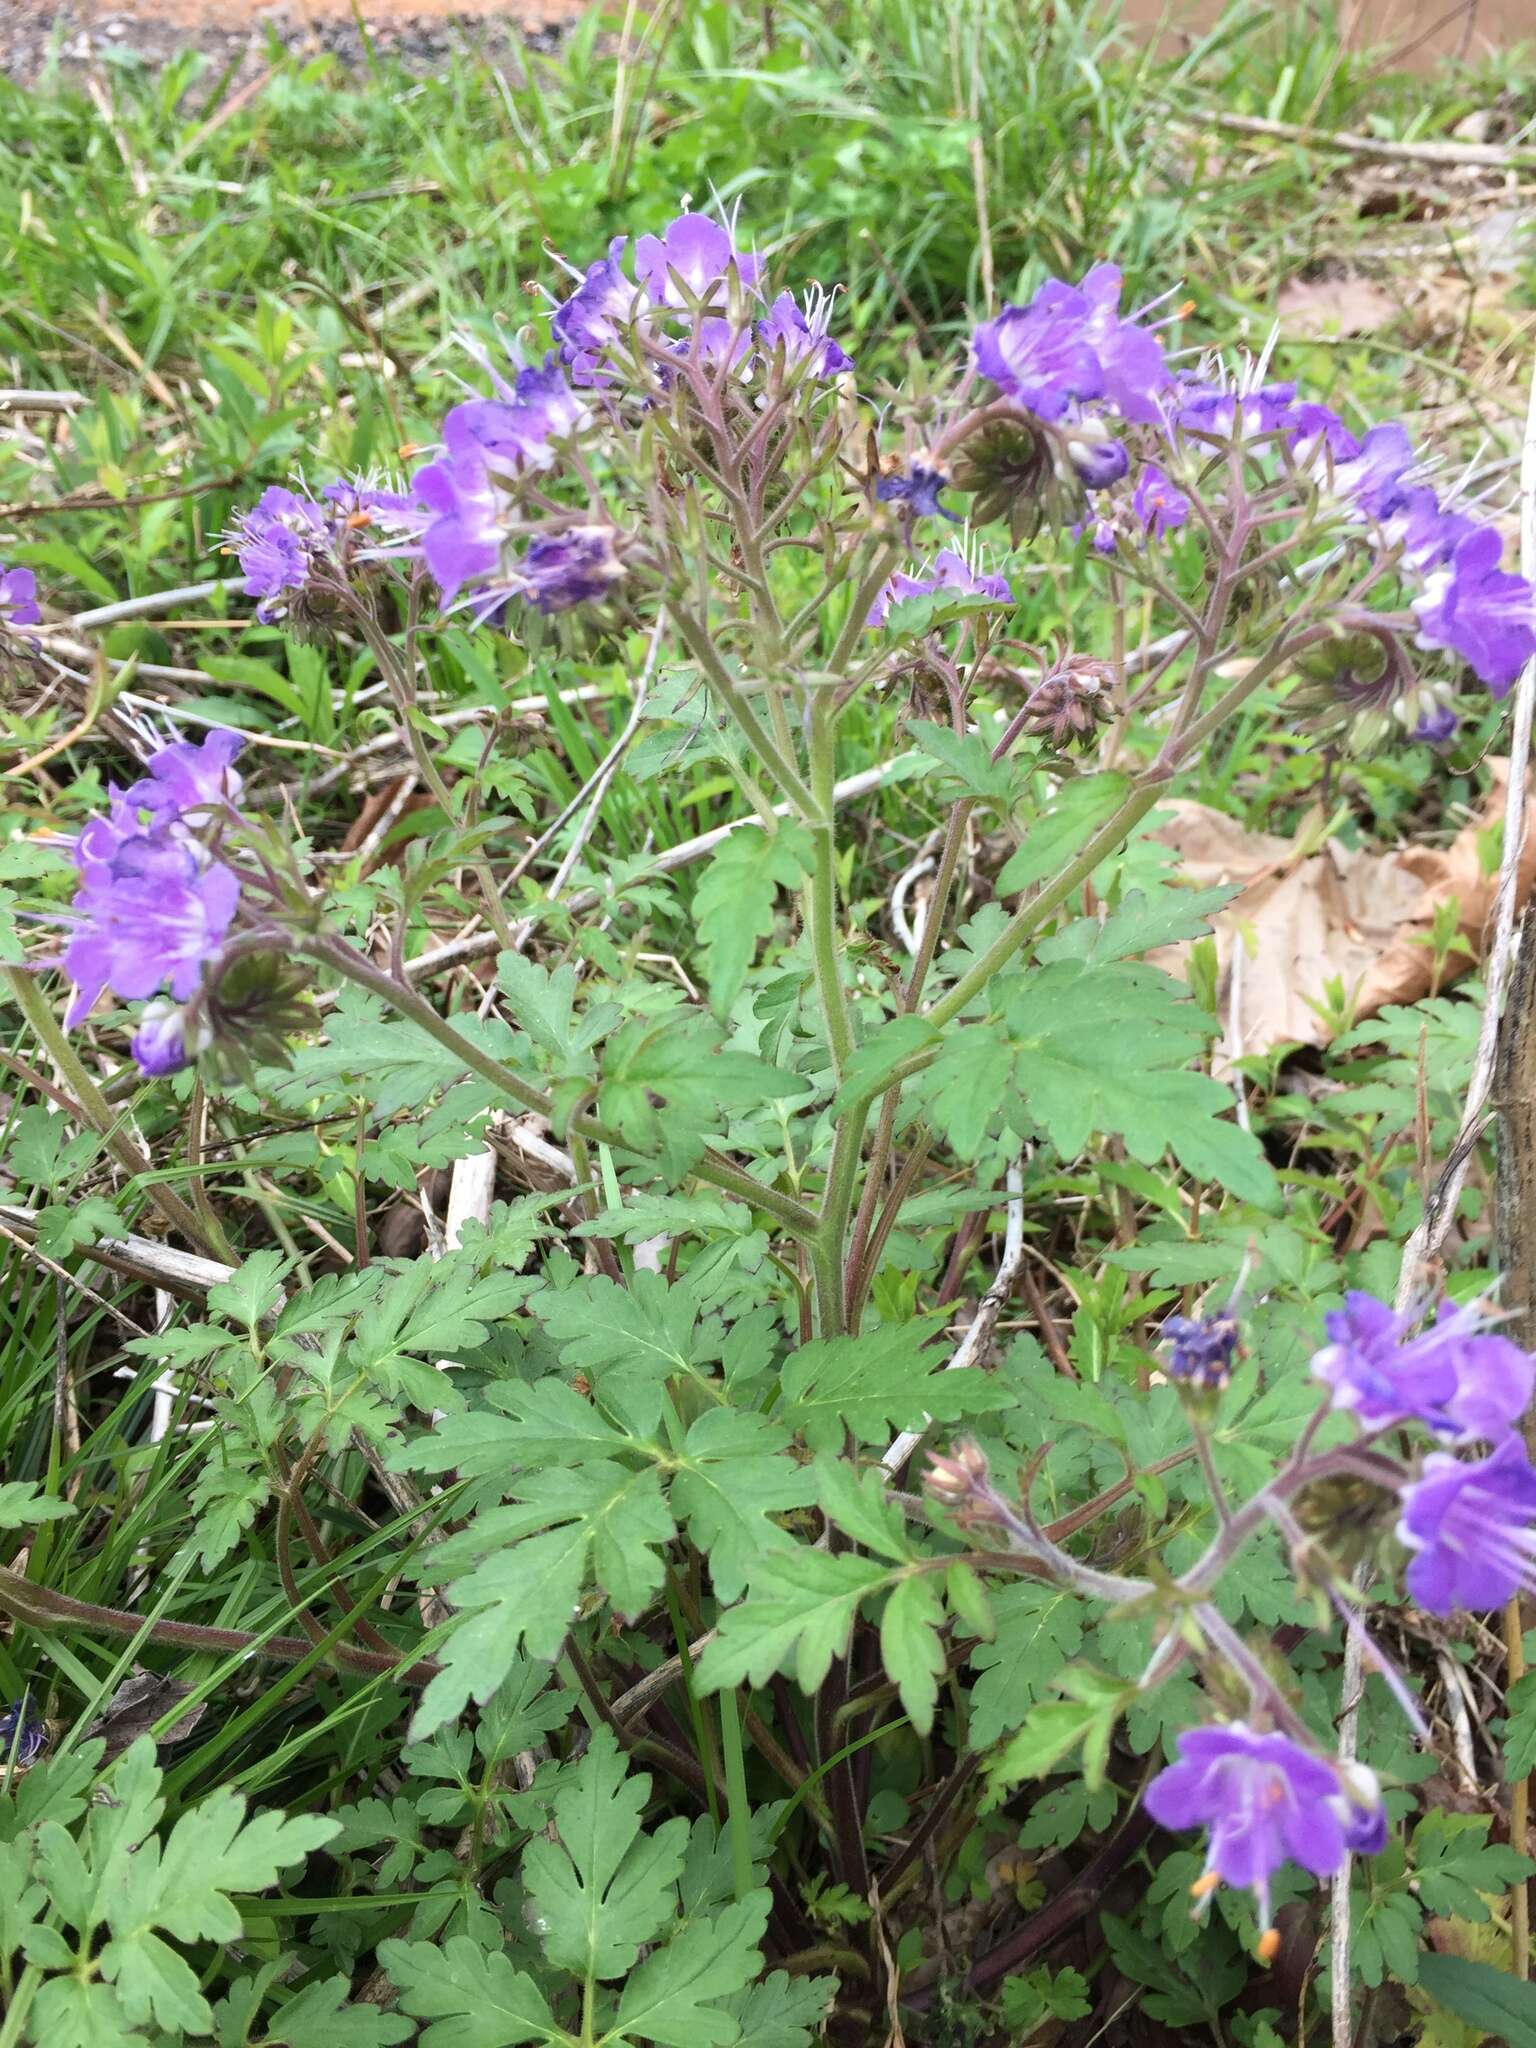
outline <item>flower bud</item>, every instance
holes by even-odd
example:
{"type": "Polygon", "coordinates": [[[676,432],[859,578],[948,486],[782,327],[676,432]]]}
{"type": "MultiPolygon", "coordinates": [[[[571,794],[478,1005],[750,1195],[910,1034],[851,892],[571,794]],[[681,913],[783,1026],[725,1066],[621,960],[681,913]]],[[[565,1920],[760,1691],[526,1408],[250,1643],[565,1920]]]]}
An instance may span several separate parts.
{"type": "Polygon", "coordinates": [[[1089,656],[1069,656],[1033,688],[1027,701],[1022,729],[1045,740],[1059,753],[1076,744],[1088,744],[1095,736],[1098,726],[1114,717],[1114,672],[1110,666],[1089,656]]]}

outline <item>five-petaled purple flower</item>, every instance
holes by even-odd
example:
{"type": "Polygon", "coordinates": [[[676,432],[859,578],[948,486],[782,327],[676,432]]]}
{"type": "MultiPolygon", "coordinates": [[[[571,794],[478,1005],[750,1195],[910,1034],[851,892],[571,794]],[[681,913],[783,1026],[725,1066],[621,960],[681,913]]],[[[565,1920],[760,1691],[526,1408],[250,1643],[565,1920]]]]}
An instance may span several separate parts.
{"type": "Polygon", "coordinates": [[[1161,538],[1168,532],[1184,525],[1191,509],[1189,497],[1178,487],[1158,464],[1149,461],[1143,465],[1132,498],[1132,507],[1135,517],[1154,538],[1161,538]]]}
{"type": "Polygon", "coordinates": [[[1143,1797],[1146,1809],[1159,1824],[1170,1828],[1209,1827],[1210,1835],[1205,1874],[1194,1889],[1202,1902],[1219,1882],[1254,1892],[1261,1931],[1270,1927],[1269,1880],[1288,1859],[1320,1877],[1335,1874],[1353,1849],[1367,1850],[1384,1837],[1378,1802],[1370,1798],[1362,1777],[1344,1781],[1335,1767],[1278,1732],[1263,1733],[1240,1723],[1182,1731],[1178,1739],[1179,1760],[1154,1778],[1143,1797]]]}
{"type": "Polygon", "coordinates": [[[1091,268],[1078,287],[1048,279],[1027,306],[1006,306],[998,316],[977,329],[972,345],[978,370],[1026,410],[1047,421],[1059,420],[1074,406],[1093,400],[1108,403],[1127,419],[1151,423],[1158,418],[1156,398],[1168,381],[1161,343],[1146,328],[1118,313],[1122,276],[1118,267],[1105,263],[1091,268]]]}
{"type": "Polygon", "coordinates": [[[1455,1441],[1494,1440],[1505,1435],[1529,1405],[1536,1380],[1536,1359],[1509,1340],[1486,1331],[1486,1318],[1477,1304],[1459,1306],[1444,1300],[1434,1324],[1409,1337],[1415,1317],[1398,1314],[1365,1292],[1349,1292],[1344,1309],[1329,1312],[1325,1320],[1329,1343],[1313,1356],[1312,1373],[1332,1388],[1332,1406],[1353,1412],[1364,1429],[1375,1431],[1414,1420],[1455,1441]]]}
{"type": "Polygon", "coordinates": [[[34,571],[24,567],[5,568],[0,564],[0,632],[12,628],[40,623],[43,614],[36,602],[36,584],[34,571]]]}
{"type": "Polygon", "coordinates": [[[756,284],[762,264],[758,256],[737,251],[731,231],[706,215],[686,212],[670,223],[659,236],[649,234],[638,237],[635,250],[635,272],[655,305],[679,309],[691,300],[713,305],[719,297],[717,289],[733,265],[742,285],[749,290],[756,284]]]}
{"type": "Polygon", "coordinates": [[[866,624],[876,628],[884,624],[892,604],[905,599],[948,591],[957,596],[981,596],[1003,605],[1012,605],[1013,595],[1008,579],[1000,573],[983,573],[973,567],[957,549],[947,548],[939,552],[929,573],[917,576],[902,572],[895,573],[881,589],[867,616],[866,624]]]}
{"type": "Polygon", "coordinates": [[[1415,1553],[1405,1573],[1408,1592],[1421,1607],[1443,1616],[1458,1608],[1478,1611],[1501,1607],[1517,1593],[1536,1591],[1536,1472],[1518,1435],[1509,1435],[1483,1460],[1467,1462],[1439,1452],[1425,1458],[1421,1476],[1404,1487],[1397,1535],[1415,1553]]]}

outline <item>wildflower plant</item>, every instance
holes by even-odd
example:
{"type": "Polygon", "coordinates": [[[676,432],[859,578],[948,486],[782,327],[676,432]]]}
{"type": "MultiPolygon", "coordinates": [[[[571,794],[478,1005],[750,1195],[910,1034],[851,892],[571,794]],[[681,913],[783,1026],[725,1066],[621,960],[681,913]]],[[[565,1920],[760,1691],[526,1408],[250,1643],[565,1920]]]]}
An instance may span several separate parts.
{"type": "MultiPolygon", "coordinates": [[[[789,287],[731,223],[691,212],[578,268],[504,360],[470,349],[460,397],[409,475],[267,490],[227,538],[260,619],[308,640],[349,637],[385,682],[443,825],[382,892],[348,899],[252,789],[235,735],[165,741],[73,841],[76,894],[56,916],[73,1033],[109,994],[134,1010],[127,1043],[141,1070],[327,1117],[355,1103],[361,1152],[409,1104],[438,1165],[477,1146],[499,1112],[531,1113],[570,1156],[586,1271],[558,1250],[525,1272],[563,1194],[504,1210],[440,1262],[378,1262],[284,1297],[282,1256],[256,1251],[177,1347],[221,1417],[221,1465],[198,1480],[194,1550],[218,1558],[276,1501],[287,1541],[316,1471],[360,1446],[417,1532],[403,1570],[430,1590],[431,1643],[399,1621],[337,1651],[339,1671],[415,1685],[408,1756],[483,1745],[469,1891],[381,1951],[405,2013],[450,2027],[495,2001],[505,2042],[806,2040],[829,2006],[838,2040],[936,1996],[916,1892],[924,1857],[981,1836],[1023,1783],[1077,1770],[1101,1832],[1122,1804],[1207,1843],[1182,1905],[1203,1920],[1222,1884],[1252,1900],[1227,1909],[1262,1962],[1279,1951],[1276,1887],[1383,1851],[1425,1722],[1412,1685],[1371,1637],[1366,1659],[1402,1721],[1380,1758],[1336,1755],[1325,1693],[1275,1666],[1253,1628],[1362,1632],[1361,1561],[1436,1617],[1533,1588],[1536,1478],[1517,1433],[1536,1367],[1477,1304],[1400,1316],[1358,1289],[1299,1350],[1267,1306],[1279,1269],[1120,1321],[1105,1280],[1079,1283],[1092,1371],[944,1335],[954,1291],[921,1253],[923,1163],[949,1160],[948,1190],[988,1202],[1008,1171],[1020,1242],[1085,1150],[1112,1141],[1121,1174],[1239,1261],[1281,1232],[1295,1195],[1206,1064],[1209,1013],[1144,954],[1200,932],[1224,894],[1175,887],[1147,834],[1159,808],[1245,706],[1276,701],[1330,744],[1449,744],[1468,701],[1504,695],[1536,648],[1536,597],[1399,426],[1350,423],[1249,361],[1182,367],[1167,308],[1130,309],[1111,264],[1007,307],[905,390],[866,391],[832,291],[789,287]],[[475,774],[446,772],[426,701],[441,648],[474,632],[516,649],[605,650],[658,690],[658,727],[720,764],[743,808],[693,896],[706,986],[679,990],[528,956],[540,916],[509,884],[485,801],[521,787],[493,732],[475,774]],[[901,705],[913,764],[947,805],[922,922],[900,964],[850,916],[838,781],[869,703],[901,705]],[[1109,598],[1110,637],[1040,649],[1014,628],[1040,564],[1109,598]],[[429,912],[446,901],[492,936],[496,979],[468,1005],[433,986],[429,912]],[[956,891],[978,819],[1012,840],[989,901],[961,922],[956,891]],[[842,1892],[839,1938],[822,1942],[793,1873],[821,1861],[842,1892]],[[620,1751],[667,1783],[685,1811],[642,1830],[648,1787],[620,1751]],[[665,1272],[634,1251],[664,1237],[665,1272]]],[[[1034,1955],[1030,1920],[968,1973],[975,1996],[1034,1955]]],[[[654,883],[642,864],[605,878],[590,846],[583,880],[620,910],[654,883]]],[[[0,577],[0,633],[39,625],[29,577],[0,577]]],[[[29,982],[28,1012],[68,1074],[79,1064],[29,982]]],[[[344,1840],[380,1841],[349,1808],[344,1840]]]]}

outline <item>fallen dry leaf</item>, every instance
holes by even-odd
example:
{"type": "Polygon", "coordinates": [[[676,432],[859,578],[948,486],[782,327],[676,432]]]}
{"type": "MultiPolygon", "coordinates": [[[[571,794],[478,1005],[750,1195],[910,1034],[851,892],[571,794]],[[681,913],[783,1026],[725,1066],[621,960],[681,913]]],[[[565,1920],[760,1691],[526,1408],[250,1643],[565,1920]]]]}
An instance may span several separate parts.
{"type": "MultiPolygon", "coordinates": [[[[1358,1021],[1392,1004],[1412,1003],[1431,992],[1434,962],[1431,948],[1415,941],[1429,933],[1436,907],[1457,898],[1459,930],[1473,955],[1454,953],[1442,972],[1442,983],[1470,970],[1482,957],[1498,879],[1482,871],[1478,838],[1502,816],[1509,762],[1496,758],[1483,814],[1443,848],[1410,846],[1384,853],[1348,849],[1333,841],[1315,853],[1301,853],[1295,840],[1246,830],[1232,819],[1199,803],[1175,800],[1154,836],[1180,853],[1183,876],[1196,886],[1241,883],[1241,892],[1212,919],[1219,960],[1221,1013],[1227,1024],[1217,1066],[1288,1042],[1320,1047],[1334,1035],[1332,1027],[1307,999],[1323,1004],[1326,983],[1340,981],[1358,1021]]],[[[1523,902],[1536,878],[1535,832],[1522,850],[1518,894],[1523,902]]],[[[1162,948],[1150,958],[1182,977],[1187,946],[1162,948]]]]}
{"type": "Polygon", "coordinates": [[[1372,333],[1391,323],[1400,313],[1399,301],[1379,285],[1358,275],[1310,280],[1291,279],[1281,288],[1275,308],[1283,330],[1292,337],[1347,336],[1372,333]]]}

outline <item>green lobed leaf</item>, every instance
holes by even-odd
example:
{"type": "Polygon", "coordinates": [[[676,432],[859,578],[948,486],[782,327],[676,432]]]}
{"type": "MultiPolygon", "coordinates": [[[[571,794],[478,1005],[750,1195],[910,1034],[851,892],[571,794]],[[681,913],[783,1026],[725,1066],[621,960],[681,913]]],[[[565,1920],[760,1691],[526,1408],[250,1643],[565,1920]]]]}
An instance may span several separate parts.
{"type": "Polygon", "coordinates": [[[729,834],[713,852],[693,896],[695,926],[702,948],[712,1008],[724,1017],[742,986],[760,940],[772,933],[779,890],[796,888],[810,870],[814,855],[809,832],[795,821],[786,821],[771,835],[758,826],[744,826],[729,834]]]}
{"type": "Polygon", "coordinates": [[[443,1944],[386,1939],[379,1944],[379,1960],[400,1992],[402,2008],[414,2017],[435,2022],[423,2030],[418,2048],[521,2048],[528,2043],[554,2044],[554,2048],[576,2048],[576,2038],[557,2025],[544,1997],[530,1977],[515,1968],[505,1953],[488,1953],[466,1936],[454,1936],[443,1944]]]}
{"type": "Polygon", "coordinates": [[[578,1763],[562,1771],[552,1807],[559,1840],[537,1836],[523,1854],[523,1879],[535,1912],[537,1932],[550,1962],[583,1978],[615,1979],[633,1969],[640,1947],[653,1938],[677,1909],[675,1886],[682,1868],[689,1829],[688,1820],[678,1815],[647,1836],[639,1824],[651,1788],[649,1776],[629,1773],[612,1731],[599,1727],[578,1763]]]}

